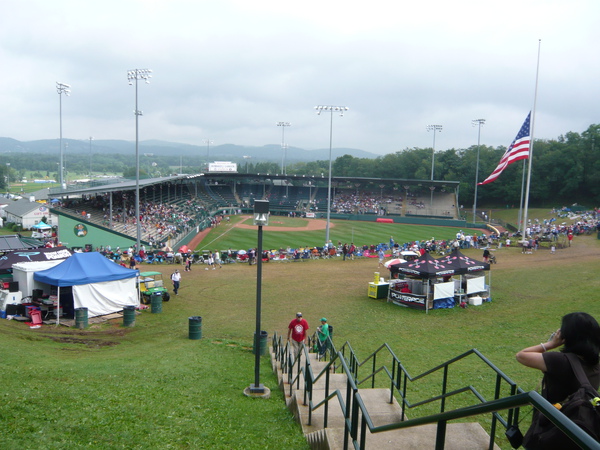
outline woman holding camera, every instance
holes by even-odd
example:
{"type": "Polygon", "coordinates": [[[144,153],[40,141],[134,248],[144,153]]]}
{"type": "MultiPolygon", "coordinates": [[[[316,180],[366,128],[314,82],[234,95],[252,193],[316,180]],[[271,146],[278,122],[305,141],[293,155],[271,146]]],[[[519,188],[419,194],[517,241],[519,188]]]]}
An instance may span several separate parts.
{"type": "MultiPolygon", "coordinates": [[[[576,355],[579,359],[584,372],[592,386],[597,390],[600,384],[600,366],[599,362],[600,346],[600,327],[595,318],[585,312],[575,312],[563,316],[560,329],[552,334],[548,342],[535,345],[524,349],[516,354],[517,361],[526,366],[543,371],[542,394],[545,399],[554,404],[564,401],[567,397],[577,391],[580,385],[568,359],[567,354],[571,353],[576,355]],[[561,351],[549,351],[562,347],[561,351]]],[[[535,409],[532,424],[536,422],[539,412],[535,409]]],[[[527,434],[525,440],[529,439],[527,434]]],[[[526,448],[535,448],[530,446],[526,448]]]]}

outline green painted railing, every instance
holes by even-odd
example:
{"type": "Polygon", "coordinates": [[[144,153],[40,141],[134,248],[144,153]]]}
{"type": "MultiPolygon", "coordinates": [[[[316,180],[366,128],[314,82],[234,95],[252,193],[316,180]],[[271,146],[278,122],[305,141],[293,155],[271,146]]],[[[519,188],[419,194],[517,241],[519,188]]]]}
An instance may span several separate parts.
{"type": "MultiPolygon", "coordinates": [[[[536,408],[582,448],[600,450],[600,444],[593,439],[536,392],[524,392],[506,375],[477,350],[473,349],[447,361],[419,375],[411,376],[399,359],[387,344],[383,344],[363,361],[358,360],[348,341],[337,351],[333,341],[329,340],[327,363],[318,375],[314,373],[309,357],[310,346],[304,346],[297,355],[291,355],[287,343],[274,332],[273,351],[283,373],[287,373],[291,397],[294,387],[300,389],[300,379],[305,380],[303,404],[309,406],[308,424],[310,425],[313,411],[323,407],[325,429],[328,422],[329,402],[337,400],[344,415],[345,427],[344,450],[351,444],[356,449],[365,449],[367,427],[371,434],[428,424],[437,424],[436,449],[444,449],[447,422],[474,416],[492,414],[489,448],[493,450],[498,422],[505,429],[519,422],[520,407],[529,406],[536,408]],[[362,385],[372,388],[376,386],[376,378],[381,375],[387,379],[390,387],[390,404],[395,396],[401,400],[402,418],[406,410],[427,404],[437,402],[440,408],[438,413],[377,427],[373,423],[358,388],[362,385]],[[481,392],[471,384],[449,391],[449,374],[451,366],[469,357],[474,357],[495,375],[494,398],[488,401],[481,392]],[[408,398],[409,383],[442,372],[442,381],[439,394],[424,400],[410,402],[408,398]],[[446,411],[446,400],[462,394],[473,396],[473,405],[446,411]],[[330,389],[330,374],[337,371],[347,376],[346,392],[330,389]],[[312,400],[313,386],[319,379],[324,379],[325,399],[315,405],[312,400]],[[508,386],[509,395],[502,396],[502,385],[508,386]],[[359,372],[367,373],[359,379],[359,372]],[[506,412],[506,418],[502,417],[501,412],[506,412]],[[388,364],[379,363],[384,359],[388,364]]],[[[308,340],[313,341],[314,335],[308,340]]]]}

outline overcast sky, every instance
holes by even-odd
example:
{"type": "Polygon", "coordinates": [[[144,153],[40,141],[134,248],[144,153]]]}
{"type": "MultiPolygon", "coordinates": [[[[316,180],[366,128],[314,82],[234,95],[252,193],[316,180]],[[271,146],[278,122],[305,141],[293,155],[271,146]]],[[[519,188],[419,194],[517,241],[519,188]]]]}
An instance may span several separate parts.
{"type": "Polygon", "coordinates": [[[63,138],[135,140],[135,88],[127,83],[128,69],[153,69],[151,84],[139,83],[140,140],[157,139],[202,145],[207,138],[216,144],[259,145],[282,143],[282,129],[275,122],[291,122],[284,130],[287,145],[309,149],[329,148],[330,115],[315,115],[315,105],[348,106],[345,117],[333,116],[333,146],[357,148],[383,155],[412,147],[431,148],[434,135],[425,128],[432,123],[444,126],[435,139],[436,151],[477,145],[477,128],[470,123],[474,119],[487,119],[480,136],[482,145],[509,146],[534,104],[539,39],[542,43],[534,137],[549,140],[570,131],[581,132],[600,121],[600,1],[594,0],[461,1],[431,0],[427,2],[307,0],[301,2],[230,0],[51,0],[1,0],[0,31],[0,135],[24,141],[59,138],[59,97],[55,85],[57,81],[71,85],[71,96],[62,98],[63,138]]]}

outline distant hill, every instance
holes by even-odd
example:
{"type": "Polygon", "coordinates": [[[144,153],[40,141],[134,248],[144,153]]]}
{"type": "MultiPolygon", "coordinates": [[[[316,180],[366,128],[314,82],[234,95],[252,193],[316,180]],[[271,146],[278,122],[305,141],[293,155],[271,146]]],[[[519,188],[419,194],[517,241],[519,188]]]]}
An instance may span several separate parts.
{"type": "MultiPolygon", "coordinates": [[[[249,156],[253,162],[264,161],[280,162],[282,158],[282,151],[280,145],[269,144],[261,147],[243,146],[231,144],[210,146],[209,152],[210,160],[239,160],[249,156]]],[[[206,147],[202,146],[155,140],[148,140],[139,142],[139,154],[149,154],[173,156],[192,156],[206,155],[206,147]]],[[[57,154],[59,150],[59,139],[28,141],[20,141],[5,137],[0,137],[0,153],[12,153],[57,154]]],[[[135,151],[135,142],[120,140],[92,140],[92,153],[100,153],[130,154],[135,151]]],[[[295,162],[305,162],[329,159],[329,149],[307,150],[295,147],[288,147],[286,154],[286,161],[290,163],[295,162]]],[[[64,154],[76,154],[89,153],[91,143],[87,140],[62,139],[66,146],[64,154]]],[[[371,159],[381,156],[360,149],[342,148],[332,148],[332,159],[345,155],[350,155],[357,158],[367,158],[371,159]]]]}

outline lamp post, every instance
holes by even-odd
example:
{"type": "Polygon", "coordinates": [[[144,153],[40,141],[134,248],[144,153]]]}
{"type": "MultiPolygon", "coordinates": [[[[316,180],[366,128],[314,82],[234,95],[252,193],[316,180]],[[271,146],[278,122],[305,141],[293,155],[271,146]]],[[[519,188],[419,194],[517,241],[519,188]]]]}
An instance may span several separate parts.
{"type": "Polygon", "coordinates": [[[268,396],[270,391],[264,385],[260,383],[260,364],[261,316],[261,299],[262,277],[262,236],[263,232],[262,227],[268,225],[269,215],[269,201],[265,200],[255,200],[254,205],[254,225],[258,225],[258,242],[256,255],[257,261],[257,279],[256,302],[256,326],[254,338],[255,366],[255,381],[245,391],[252,395],[263,396],[268,396]]]}
{"type": "Polygon", "coordinates": [[[485,124],[485,119],[475,119],[471,121],[473,126],[478,126],[478,135],[477,152],[476,167],[475,182],[474,193],[473,216],[473,221],[475,224],[476,220],[477,195],[478,191],[478,173],[479,169],[480,149],[480,140],[481,126],[485,124]]]}
{"type": "Polygon", "coordinates": [[[60,173],[59,171],[60,179],[60,183],[62,190],[66,187],[64,183],[64,179],[63,168],[64,167],[63,160],[62,130],[62,94],[69,96],[71,87],[70,85],[58,82],[56,82],[56,88],[59,95],[59,127],[60,133],[59,137],[60,155],[60,173]]]}
{"type": "Polygon", "coordinates": [[[210,145],[215,143],[213,142],[215,141],[208,139],[203,139],[203,143],[207,145],[207,169],[208,171],[209,157],[209,153],[210,145]]]}
{"type": "Polygon", "coordinates": [[[432,158],[431,179],[433,182],[434,178],[434,170],[435,150],[435,135],[436,131],[442,132],[442,125],[429,125],[426,127],[427,131],[433,131],[433,145],[432,158]]]}
{"type": "Polygon", "coordinates": [[[331,191],[332,169],[332,139],[333,117],[333,112],[339,112],[341,117],[343,117],[345,111],[349,110],[349,108],[345,106],[326,106],[320,105],[315,107],[316,112],[317,110],[317,115],[319,115],[324,111],[330,112],[330,131],[329,154],[328,188],[327,207],[327,212],[326,233],[325,242],[328,243],[330,239],[330,226],[331,204],[331,191]]]}
{"type": "Polygon", "coordinates": [[[285,143],[284,132],[285,134],[285,128],[291,126],[291,122],[277,122],[276,125],[281,127],[282,129],[282,140],[281,144],[282,152],[282,175],[286,174],[285,170],[286,170],[285,164],[286,156],[287,145],[285,143]]]}
{"type": "Polygon", "coordinates": [[[138,108],[138,81],[143,80],[148,84],[151,77],[152,70],[148,69],[132,69],[127,72],[128,83],[131,85],[135,84],[135,115],[136,141],[135,145],[136,165],[136,180],[135,201],[136,223],[136,252],[139,252],[141,244],[141,228],[139,204],[140,202],[139,176],[140,172],[139,149],[139,116],[143,115],[142,112],[138,108]]]}
{"type": "Polygon", "coordinates": [[[90,166],[89,173],[90,183],[92,179],[92,143],[93,137],[90,136],[89,139],[89,146],[90,152],[89,156],[90,160],[90,166]]]}

